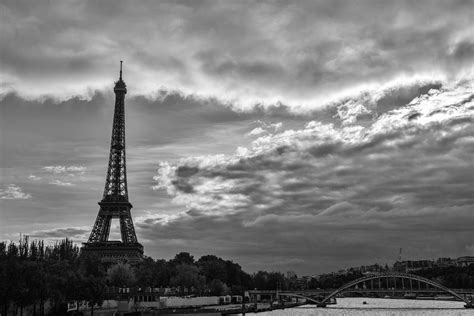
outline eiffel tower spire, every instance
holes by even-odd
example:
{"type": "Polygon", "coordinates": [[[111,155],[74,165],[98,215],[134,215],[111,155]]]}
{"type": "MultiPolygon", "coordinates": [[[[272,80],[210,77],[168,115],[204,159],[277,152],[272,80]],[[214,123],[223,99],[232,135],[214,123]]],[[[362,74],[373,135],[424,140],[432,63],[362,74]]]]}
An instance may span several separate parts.
{"type": "Polygon", "coordinates": [[[114,90],[116,97],[108,167],[106,177],[105,186],[102,199],[99,203],[100,207],[98,215],[87,243],[84,243],[83,251],[96,253],[103,261],[110,262],[114,262],[125,259],[129,261],[141,260],[143,253],[143,246],[138,243],[134,228],[130,210],[132,206],[128,199],[127,175],[126,170],[125,133],[125,95],[127,91],[126,85],[122,78],[122,62],[121,60],[119,80],[115,84],[114,90]],[[110,230],[111,222],[113,218],[118,218],[120,222],[121,242],[115,241],[108,241],[110,230]]]}
{"type": "Polygon", "coordinates": [[[102,202],[111,201],[117,201],[128,202],[128,194],[126,168],[125,141],[125,124],[124,101],[125,95],[127,92],[126,85],[122,78],[122,62],[121,60],[120,71],[120,75],[119,79],[115,84],[114,91],[116,95],[115,107],[111,142],[108,168],[102,202]]]}

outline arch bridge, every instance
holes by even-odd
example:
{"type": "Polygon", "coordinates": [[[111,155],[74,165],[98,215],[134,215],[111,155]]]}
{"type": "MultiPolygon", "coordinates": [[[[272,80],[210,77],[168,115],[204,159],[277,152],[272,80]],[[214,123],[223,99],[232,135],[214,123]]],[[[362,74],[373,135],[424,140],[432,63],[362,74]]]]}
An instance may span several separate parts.
{"type": "Polygon", "coordinates": [[[413,294],[420,293],[439,293],[448,294],[454,297],[458,300],[466,303],[465,308],[474,308],[473,302],[467,298],[467,294],[462,295],[453,290],[446,287],[432,280],[420,276],[403,273],[391,272],[389,273],[373,274],[364,276],[345,284],[337,289],[330,291],[325,290],[309,291],[300,291],[278,292],[276,296],[283,296],[303,298],[314,303],[319,307],[326,307],[328,303],[338,295],[344,292],[377,293],[409,293],[413,294]],[[401,284],[401,289],[396,287],[401,284]],[[314,295],[320,296],[316,299],[314,295]]]}
{"type": "Polygon", "coordinates": [[[413,281],[418,282],[418,291],[422,291],[421,283],[439,290],[443,293],[449,294],[461,301],[465,302],[467,307],[473,307],[472,302],[458,293],[432,280],[420,276],[403,273],[385,273],[381,274],[374,274],[361,277],[346,284],[335,290],[326,296],[318,305],[324,307],[329,300],[339,294],[346,291],[354,286],[361,284],[366,288],[366,282],[371,282],[371,290],[374,290],[373,281],[378,280],[378,291],[382,288],[381,280],[385,279],[388,291],[389,283],[389,279],[394,279],[394,288],[396,288],[396,280],[401,279],[403,289],[405,290],[404,280],[408,280],[410,287],[405,289],[408,291],[417,291],[413,289],[413,281]]]}

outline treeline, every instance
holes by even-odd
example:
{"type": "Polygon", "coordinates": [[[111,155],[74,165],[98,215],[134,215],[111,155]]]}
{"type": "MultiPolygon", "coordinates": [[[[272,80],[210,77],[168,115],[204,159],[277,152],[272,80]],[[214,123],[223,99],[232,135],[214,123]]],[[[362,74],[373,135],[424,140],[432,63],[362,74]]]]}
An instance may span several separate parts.
{"type": "Polygon", "coordinates": [[[27,237],[21,240],[18,245],[14,243],[0,243],[0,308],[2,315],[7,315],[7,311],[13,306],[18,314],[23,315],[23,308],[27,306],[33,306],[34,315],[44,315],[46,301],[52,307],[50,313],[56,315],[64,311],[66,302],[70,300],[82,300],[87,301],[93,305],[102,301],[106,285],[105,278],[106,274],[98,259],[90,256],[79,256],[80,249],[67,239],[50,246],[46,246],[43,241],[29,241],[27,237]]]}
{"type": "Polygon", "coordinates": [[[98,258],[90,255],[80,255],[80,248],[67,238],[52,245],[45,245],[43,241],[30,241],[26,236],[17,244],[0,242],[0,313],[5,315],[12,307],[21,315],[26,306],[32,307],[35,315],[44,315],[46,301],[52,306],[51,314],[64,314],[67,302],[77,300],[87,301],[92,306],[103,301],[106,297],[107,286],[146,288],[167,287],[177,290],[176,294],[217,295],[242,295],[244,290],[257,288],[262,289],[286,289],[287,285],[283,274],[276,272],[267,272],[261,271],[253,275],[244,272],[239,264],[211,255],[205,255],[196,260],[189,253],[181,252],[170,260],[154,260],[146,256],[142,262],[132,264],[122,263],[108,266],[101,263],[98,258]]]}
{"type": "Polygon", "coordinates": [[[360,271],[355,270],[345,274],[324,274],[316,278],[311,278],[307,285],[309,289],[335,289],[340,287],[346,284],[363,276],[360,271]]]}
{"type": "Polygon", "coordinates": [[[414,274],[436,281],[441,284],[449,288],[454,289],[474,289],[474,264],[470,264],[472,265],[461,267],[454,266],[444,267],[439,267],[423,269],[418,271],[414,272],[414,274]]]}
{"type": "Polygon", "coordinates": [[[252,276],[242,270],[241,266],[231,261],[222,259],[213,255],[204,255],[196,261],[193,256],[186,252],[181,252],[175,256],[175,258],[168,261],[161,259],[157,260],[147,257],[142,261],[134,264],[130,266],[126,265],[120,265],[113,267],[109,272],[109,279],[110,285],[118,286],[129,285],[134,285],[140,287],[174,287],[182,290],[187,289],[196,294],[205,295],[217,295],[236,294],[241,295],[244,290],[252,287],[253,283],[252,276]],[[128,276],[123,280],[122,275],[128,276]]]}

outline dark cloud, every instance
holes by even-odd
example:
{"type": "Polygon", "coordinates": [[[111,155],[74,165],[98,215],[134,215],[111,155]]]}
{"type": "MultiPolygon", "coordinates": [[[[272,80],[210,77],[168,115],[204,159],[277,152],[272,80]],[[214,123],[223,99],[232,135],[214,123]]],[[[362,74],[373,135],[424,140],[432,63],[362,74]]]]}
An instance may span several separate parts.
{"type": "Polygon", "coordinates": [[[474,44],[472,41],[466,40],[460,42],[456,44],[452,52],[452,56],[458,60],[462,62],[466,61],[470,61],[472,62],[474,54],[474,44]]]}
{"type": "Polygon", "coordinates": [[[271,80],[277,77],[284,75],[284,71],[281,65],[277,64],[273,64],[263,61],[237,61],[229,56],[222,56],[215,53],[217,52],[202,52],[197,54],[196,58],[201,62],[201,66],[204,72],[210,75],[226,78],[226,80],[235,78],[240,79],[257,81],[264,80],[271,80]]]}

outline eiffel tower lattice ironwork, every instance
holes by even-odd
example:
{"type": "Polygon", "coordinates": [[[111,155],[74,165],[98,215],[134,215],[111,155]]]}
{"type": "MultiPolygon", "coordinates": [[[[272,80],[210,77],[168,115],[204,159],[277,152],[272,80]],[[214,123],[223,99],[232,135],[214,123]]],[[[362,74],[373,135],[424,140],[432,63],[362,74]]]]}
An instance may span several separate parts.
{"type": "Polygon", "coordinates": [[[143,255],[143,246],[138,242],[135,231],[130,211],[132,206],[128,199],[127,177],[126,170],[125,137],[125,124],[124,101],[127,92],[126,85],[122,78],[122,60],[120,66],[120,75],[119,79],[115,84],[114,91],[116,96],[114,114],[109,160],[104,191],[102,200],[98,203],[100,207],[98,215],[87,243],[84,243],[83,252],[97,254],[103,262],[116,262],[125,260],[131,262],[141,260],[143,255]],[[121,241],[108,241],[109,237],[111,224],[113,218],[118,218],[120,223],[121,241]]]}

